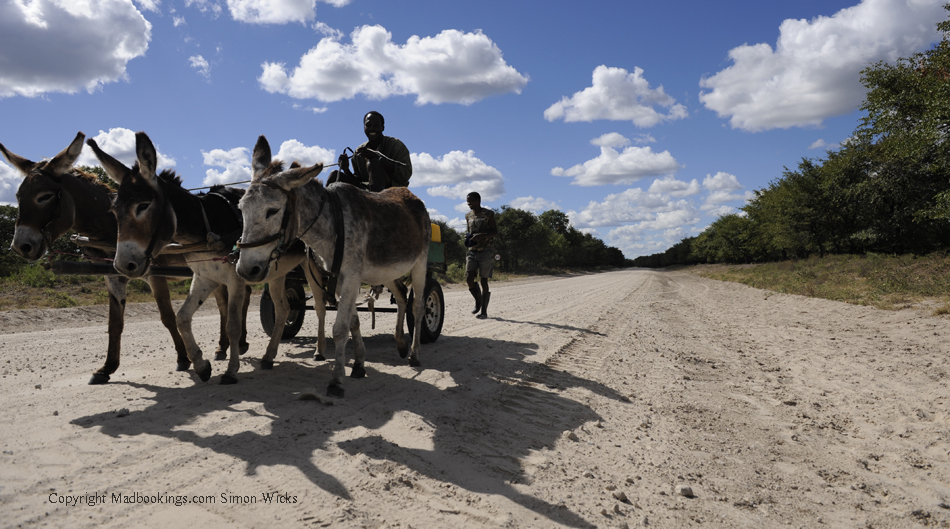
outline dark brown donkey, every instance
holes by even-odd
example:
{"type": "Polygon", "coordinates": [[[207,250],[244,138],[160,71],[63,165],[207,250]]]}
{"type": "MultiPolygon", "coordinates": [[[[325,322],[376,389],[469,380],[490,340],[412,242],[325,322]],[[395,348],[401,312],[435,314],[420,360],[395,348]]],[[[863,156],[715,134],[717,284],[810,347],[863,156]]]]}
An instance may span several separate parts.
{"type": "MultiPolygon", "coordinates": [[[[227,286],[229,296],[227,333],[232,338],[228,366],[220,381],[224,384],[235,384],[240,364],[239,353],[235,345],[245,329],[244,320],[240,315],[246,298],[246,281],[235,272],[234,265],[224,260],[217,249],[208,248],[207,243],[219,235],[222,241],[233,235],[233,242],[224,245],[228,250],[241,233],[241,217],[235,208],[245,189],[229,187],[201,196],[194,195],[182,187],[181,180],[174,172],[166,170],[156,175],[157,154],[153,144],[144,132],[137,132],[136,137],[137,163],[130,169],[100,149],[92,139],[87,142],[103,166],[108,176],[120,186],[112,208],[118,221],[118,240],[114,266],[121,274],[135,278],[147,273],[156,253],[173,240],[183,245],[201,248],[184,254],[194,274],[189,295],[175,317],[195,372],[202,381],[208,381],[212,372],[211,364],[204,359],[192,331],[192,317],[198,308],[211,293],[221,286],[227,286]]],[[[290,306],[286,300],[284,285],[286,273],[305,260],[304,244],[291,245],[278,261],[273,263],[268,283],[275,306],[275,325],[267,351],[261,361],[262,369],[271,368],[290,306]]],[[[318,288],[311,273],[308,277],[315,292],[318,288]]]]}
{"type": "MultiPolygon", "coordinates": [[[[115,246],[117,238],[117,222],[110,210],[111,204],[110,190],[93,176],[72,167],[81,152],[85,135],[80,131],[69,146],[50,160],[34,162],[10,152],[0,143],[0,151],[25,177],[16,194],[19,210],[11,249],[27,260],[34,261],[45,254],[53,241],[68,231],[72,230],[99,243],[104,247],[115,246]]],[[[106,384],[120,365],[120,345],[124,324],[124,313],[128,278],[121,276],[107,276],[106,283],[109,293],[108,351],[105,365],[93,374],[90,384],[106,384]]],[[[177,369],[182,372],[190,367],[184,343],[177,328],[166,278],[147,277],[160,312],[162,322],[171,334],[177,353],[177,369]]],[[[111,259],[115,253],[91,247],[83,249],[88,257],[98,259],[111,259]]],[[[177,256],[159,256],[159,263],[170,265],[184,265],[184,260],[177,256]]],[[[222,289],[216,296],[222,316],[226,316],[227,293],[222,289]]],[[[219,350],[227,350],[229,342],[224,329],[226,321],[222,320],[219,350]]]]}

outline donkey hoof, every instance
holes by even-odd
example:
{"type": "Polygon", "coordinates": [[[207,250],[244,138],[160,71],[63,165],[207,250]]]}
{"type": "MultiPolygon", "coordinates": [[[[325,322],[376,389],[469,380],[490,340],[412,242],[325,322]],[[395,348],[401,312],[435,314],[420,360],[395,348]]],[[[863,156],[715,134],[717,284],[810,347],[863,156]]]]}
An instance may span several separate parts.
{"type": "Polygon", "coordinates": [[[354,363],[351,373],[351,378],[358,379],[366,377],[366,371],[363,363],[354,363]]]}
{"type": "Polygon", "coordinates": [[[240,353],[238,353],[242,355],[244,354],[248,351],[250,346],[248,342],[242,342],[240,346],[240,353]]]}
{"type": "Polygon", "coordinates": [[[326,359],[326,357],[322,354],[318,352],[316,353],[315,353],[313,358],[314,358],[315,361],[325,361],[326,359]]]}
{"type": "Polygon", "coordinates": [[[397,347],[398,352],[401,358],[405,358],[407,357],[409,353],[409,349],[408,344],[407,346],[399,348],[397,347]]]}
{"type": "Polygon", "coordinates": [[[227,373],[222,376],[220,383],[222,385],[230,385],[237,384],[238,380],[234,375],[228,374],[227,373]]]}
{"type": "Polygon", "coordinates": [[[110,379],[110,375],[106,374],[98,373],[94,373],[91,379],[88,384],[91,385],[102,385],[107,383],[110,379]]]}
{"type": "Polygon", "coordinates": [[[266,370],[270,370],[273,369],[274,365],[274,361],[272,360],[262,359],[260,363],[262,369],[266,370]]]}
{"type": "Polygon", "coordinates": [[[200,370],[196,370],[196,373],[199,377],[202,382],[206,382],[210,379],[212,371],[211,364],[206,361],[205,368],[200,370]]]}
{"type": "Polygon", "coordinates": [[[337,383],[332,383],[328,386],[327,393],[328,397],[340,398],[344,398],[344,389],[342,385],[337,383]]]}
{"type": "Polygon", "coordinates": [[[215,352],[215,358],[213,358],[217,361],[221,361],[226,360],[228,359],[228,355],[226,351],[222,350],[219,350],[215,352]]]}
{"type": "Polygon", "coordinates": [[[421,363],[418,359],[414,358],[410,358],[409,363],[410,367],[420,367],[421,363]]]}
{"type": "Polygon", "coordinates": [[[177,364],[177,368],[176,370],[180,372],[185,371],[186,371],[190,368],[191,364],[191,362],[186,360],[187,361],[179,361],[177,364]]]}

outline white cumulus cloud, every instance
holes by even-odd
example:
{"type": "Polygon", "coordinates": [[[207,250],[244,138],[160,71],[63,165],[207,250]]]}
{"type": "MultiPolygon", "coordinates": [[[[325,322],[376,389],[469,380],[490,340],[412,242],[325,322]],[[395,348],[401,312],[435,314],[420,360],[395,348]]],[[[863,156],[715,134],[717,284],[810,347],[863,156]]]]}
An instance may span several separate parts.
{"type": "MultiPolygon", "coordinates": [[[[203,185],[233,184],[250,180],[252,175],[252,171],[249,148],[241,147],[228,150],[222,149],[213,149],[209,151],[202,151],[204,165],[210,166],[203,181],[203,185]]],[[[309,166],[319,163],[333,163],[336,159],[335,152],[318,146],[308,146],[295,139],[291,139],[283,142],[273,158],[284,162],[285,169],[289,167],[292,162],[296,161],[305,166],[309,166]]],[[[246,187],[245,183],[238,187],[246,187]]]]}
{"type": "Polygon", "coordinates": [[[505,193],[504,178],[500,171],[474,156],[474,152],[470,150],[465,152],[459,151],[452,151],[437,159],[427,153],[411,153],[411,162],[414,170],[409,186],[429,186],[427,193],[433,196],[440,196],[452,199],[464,199],[469,192],[476,191],[481,195],[483,202],[497,200],[505,193]]]}
{"type": "Polygon", "coordinates": [[[529,197],[518,197],[509,202],[509,206],[515,209],[532,212],[536,214],[539,214],[545,211],[558,209],[559,207],[556,203],[539,197],[527,196],[529,197]]]}
{"type": "Polygon", "coordinates": [[[946,17],[942,9],[943,0],[863,0],[860,4],[840,11],[830,17],[821,16],[810,20],[784,20],[779,29],[780,34],[774,49],[767,43],[739,46],[729,51],[731,66],[699,82],[702,88],[710,89],[699,96],[701,102],[722,117],[728,117],[732,127],[751,131],[821,125],[824,119],[853,111],[859,107],[866,92],[860,81],[860,71],[878,60],[891,62],[920,50],[939,39],[935,24],[946,17]]]}
{"type": "Polygon", "coordinates": [[[651,185],[647,192],[658,194],[667,194],[671,196],[679,198],[699,194],[701,191],[701,187],[698,181],[694,179],[688,182],[677,180],[671,176],[667,176],[661,179],[656,179],[651,185]]]}
{"type": "MultiPolygon", "coordinates": [[[[18,96],[34,97],[51,92],[74,93],[81,90],[93,91],[105,84],[126,78],[126,66],[129,61],[145,54],[151,37],[151,25],[129,0],[89,0],[81,2],[73,0],[8,0],[0,3],[0,98],[18,96]]],[[[140,2],[143,8],[158,3],[140,2]]]]}
{"type": "MultiPolygon", "coordinates": [[[[135,132],[125,128],[113,128],[106,132],[100,130],[96,136],[92,137],[103,151],[130,168],[137,162],[135,132]]],[[[90,147],[84,145],[79,158],[77,160],[76,165],[97,166],[101,165],[90,147]]],[[[159,144],[152,140],[157,152],[157,159],[159,171],[163,168],[173,168],[176,164],[176,160],[162,152],[159,144]]]]}
{"type": "Polygon", "coordinates": [[[715,213],[717,216],[733,212],[733,208],[723,206],[727,203],[740,200],[745,201],[750,200],[754,195],[751,191],[741,192],[745,187],[739,182],[736,176],[723,172],[718,172],[714,175],[707,175],[703,181],[703,187],[709,191],[701,208],[704,211],[715,213]]]}
{"type": "Polygon", "coordinates": [[[210,76],[210,64],[204,57],[200,55],[189,57],[190,65],[198,71],[198,73],[207,78],[211,77],[210,76]]]}
{"type": "Polygon", "coordinates": [[[251,180],[252,172],[250,162],[249,150],[243,146],[228,150],[216,149],[206,152],[202,150],[203,163],[209,166],[222,168],[224,170],[208,169],[203,182],[204,186],[245,182],[251,180]]]}
{"type": "MultiPolygon", "coordinates": [[[[303,23],[314,20],[317,0],[226,0],[233,19],[241,22],[261,24],[281,24],[298,22],[303,23]]],[[[337,8],[349,4],[351,0],[320,0],[337,8]]],[[[187,0],[188,2],[207,3],[207,0],[187,0]]]]}
{"type": "Polygon", "coordinates": [[[601,65],[594,69],[592,86],[576,93],[571,98],[565,97],[544,111],[544,118],[549,121],[560,119],[570,122],[601,120],[630,121],[638,127],[645,128],[654,126],[664,121],[686,118],[688,113],[684,105],[676,103],[675,99],[666,94],[662,86],[651,89],[647,80],[643,76],[643,69],[637,68],[631,73],[624,69],[601,65]],[[666,109],[665,113],[657,111],[656,107],[666,109]]]}
{"type": "Polygon", "coordinates": [[[161,0],[135,0],[135,3],[141,7],[141,8],[152,12],[159,13],[160,11],[161,0]]]}
{"type": "Polygon", "coordinates": [[[310,166],[320,163],[327,164],[336,162],[336,158],[335,151],[326,149],[319,146],[307,146],[295,139],[291,139],[283,142],[279,150],[274,158],[284,161],[287,168],[292,161],[298,161],[301,165],[310,166]]]}
{"type": "Polygon", "coordinates": [[[281,24],[293,22],[306,22],[314,19],[315,15],[316,0],[228,0],[227,4],[233,19],[241,22],[263,24],[281,24]]]}
{"type": "Polygon", "coordinates": [[[611,184],[628,184],[646,177],[675,174],[682,167],[668,151],[654,152],[651,147],[628,146],[621,151],[616,149],[630,143],[628,139],[617,133],[609,133],[590,141],[601,148],[600,156],[566,169],[557,166],[550,171],[553,176],[573,177],[572,185],[591,186],[611,184]]]}
{"type": "Polygon", "coordinates": [[[17,201],[15,194],[19,186],[23,179],[23,175],[19,171],[0,160],[0,205],[16,205],[17,201]]]}
{"type": "Polygon", "coordinates": [[[490,96],[513,92],[518,93],[529,80],[504,61],[501,51],[493,41],[481,32],[467,33],[455,30],[446,30],[433,37],[410,37],[404,46],[392,42],[392,35],[383,26],[361,26],[351,33],[351,44],[343,44],[335,37],[326,37],[300,58],[299,65],[289,70],[284,63],[268,62],[262,64],[262,74],[258,79],[262,88],[268,92],[285,94],[298,99],[317,99],[328,103],[350,98],[361,94],[370,99],[383,99],[393,96],[414,94],[417,104],[461,103],[470,104],[490,96]]]}

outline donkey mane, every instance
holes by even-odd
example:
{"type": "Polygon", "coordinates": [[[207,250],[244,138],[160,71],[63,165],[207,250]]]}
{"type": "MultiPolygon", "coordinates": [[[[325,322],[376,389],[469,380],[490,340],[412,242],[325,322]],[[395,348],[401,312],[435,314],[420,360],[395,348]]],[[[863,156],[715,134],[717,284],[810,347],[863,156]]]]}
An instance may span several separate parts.
{"type": "Polygon", "coordinates": [[[71,170],[69,174],[79,179],[83,180],[106,187],[109,187],[100,180],[97,175],[90,173],[74,167],[71,170]]]}
{"type": "Polygon", "coordinates": [[[181,177],[176,174],[174,170],[167,169],[163,169],[161,173],[157,176],[168,184],[173,184],[179,187],[183,187],[183,183],[181,177]]]}

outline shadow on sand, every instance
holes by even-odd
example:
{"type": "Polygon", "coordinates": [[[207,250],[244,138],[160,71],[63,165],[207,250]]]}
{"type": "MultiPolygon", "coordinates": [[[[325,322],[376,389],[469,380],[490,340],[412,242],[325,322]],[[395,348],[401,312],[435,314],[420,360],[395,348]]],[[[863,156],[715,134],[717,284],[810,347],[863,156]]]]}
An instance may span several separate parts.
{"type": "MultiPolygon", "coordinates": [[[[334,434],[360,426],[373,433],[336,444],[349,454],[361,453],[379,460],[396,462],[434,480],[451,483],[473,493],[501,495],[555,522],[572,527],[595,527],[581,516],[562,506],[518,492],[511,483],[530,482],[520,463],[533,451],[554,446],[564,432],[600,418],[589,406],[566,397],[551,388],[582,387],[607,398],[621,400],[621,395],[607,387],[526,359],[536,354],[537,344],[479,338],[445,336],[423,348],[423,368],[448,374],[454,382],[446,390],[419,379],[420,369],[410,378],[378,371],[374,365],[405,366],[405,361],[397,356],[391,335],[366,336],[368,378],[346,381],[347,395],[333,407],[295,399],[290,391],[314,386],[321,392],[330,378],[330,363],[311,366],[293,360],[312,357],[314,339],[298,338],[283,344],[274,371],[262,371],[256,358],[243,358],[237,386],[217,386],[218,376],[203,384],[193,375],[195,386],[182,388],[129,382],[124,384],[150,392],[152,404],[117,421],[114,410],[76,419],[73,423],[85,428],[99,427],[102,434],[114,437],[148,434],[172,439],[245,461],[247,475],[253,475],[260,466],[291,465],[299,469],[314,485],[341,498],[352,499],[349,491],[337,478],[314,465],[312,452],[327,449],[334,434]],[[203,437],[182,427],[221,410],[271,418],[269,433],[245,431],[232,435],[216,434],[203,437]],[[384,439],[377,431],[402,412],[414,413],[434,429],[432,450],[401,447],[384,439]],[[266,413],[242,409],[258,402],[266,413]]],[[[223,372],[223,364],[215,363],[215,374],[223,372]]]]}

